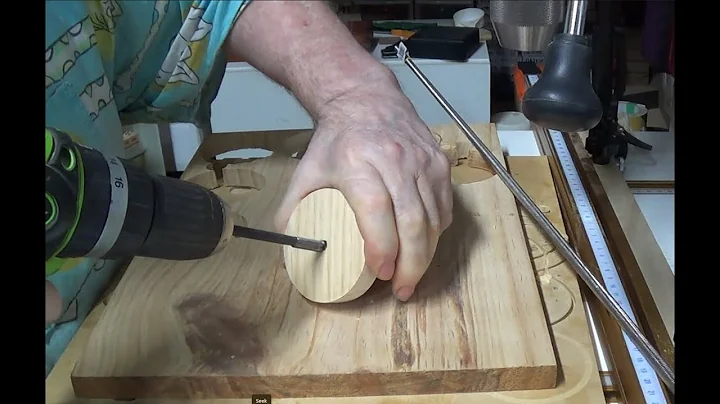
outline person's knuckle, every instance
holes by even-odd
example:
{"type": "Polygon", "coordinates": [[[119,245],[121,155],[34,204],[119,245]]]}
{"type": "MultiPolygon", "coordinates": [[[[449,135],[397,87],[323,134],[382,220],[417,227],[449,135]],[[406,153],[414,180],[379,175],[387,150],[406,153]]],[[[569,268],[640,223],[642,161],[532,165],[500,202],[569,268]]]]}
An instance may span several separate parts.
{"type": "Polygon", "coordinates": [[[440,152],[437,152],[433,159],[434,164],[433,166],[433,170],[439,178],[450,178],[451,170],[451,165],[449,160],[446,155],[440,152]]]}
{"type": "Polygon", "coordinates": [[[424,149],[420,147],[414,147],[414,153],[415,161],[419,168],[423,169],[427,169],[431,164],[433,159],[430,153],[424,149]]]}
{"type": "Polygon", "coordinates": [[[380,210],[385,209],[392,206],[392,202],[390,197],[388,194],[380,192],[373,192],[369,193],[364,197],[366,206],[369,211],[376,211],[380,210]]]}
{"type": "Polygon", "coordinates": [[[392,161],[400,161],[404,159],[406,154],[406,151],[404,146],[398,142],[389,140],[382,143],[381,146],[384,155],[392,161]]]}
{"type": "Polygon", "coordinates": [[[427,217],[424,208],[421,206],[407,206],[397,217],[399,224],[404,230],[410,234],[416,235],[425,233],[428,229],[427,217]]]}
{"type": "Polygon", "coordinates": [[[356,167],[364,164],[367,159],[366,154],[366,150],[363,148],[358,148],[350,146],[341,149],[343,152],[338,155],[336,155],[334,160],[336,165],[340,167],[356,167]]]}
{"type": "Polygon", "coordinates": [[[439,234],[442,230],[442,223],[443,225],[442,216],[440,215],[435,216],[437,217],[432,217],[428,220],[428,224],[427,225],[429,229],[428,230],[434,234],[439,234]]]}

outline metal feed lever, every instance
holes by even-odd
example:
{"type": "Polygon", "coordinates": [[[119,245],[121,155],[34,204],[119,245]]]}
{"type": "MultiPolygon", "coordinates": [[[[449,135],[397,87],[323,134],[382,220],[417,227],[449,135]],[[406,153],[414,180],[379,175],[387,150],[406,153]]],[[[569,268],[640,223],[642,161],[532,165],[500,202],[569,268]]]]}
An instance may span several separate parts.
{"type": "Polygon", "coordinates": [[[556,35],[548,46],[545,57],[545,66],[544,71],[537,83],[528,89],[521,102],[521,110],[528,119],[539,126],[564,132],[579,132],[589,130],[599,123],[603,114],[602,105],[591,84],[592,51],[587,38],[583,35],[584,31],[587,0],[570,0],[568,4],[564,32],[556,35]]]}

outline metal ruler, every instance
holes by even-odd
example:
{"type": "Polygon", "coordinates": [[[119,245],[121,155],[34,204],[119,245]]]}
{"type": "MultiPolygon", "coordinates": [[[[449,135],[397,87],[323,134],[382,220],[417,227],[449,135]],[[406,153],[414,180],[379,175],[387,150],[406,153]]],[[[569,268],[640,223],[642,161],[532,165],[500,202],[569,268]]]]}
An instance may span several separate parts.
{"type": "MultiPolygon", "coordinates": [[[[619,274],[612,258],[601,227],[598,221],[588,195],[583,185],[580,177],[562,133],[554,130],[549,130],[549,135],[572,195],[606,287],[610,293],[622,307],[636,325],[637,319],[634,314],[625,291],[620,280],[619,274]]],[[[659,379],[644,357],[623,331],[623,336],[644,397],[647,404],[667,404],[659,379]]],[[[539,79],[538,75],[526,75],[530,86],[534,85],[539,79]]]]}

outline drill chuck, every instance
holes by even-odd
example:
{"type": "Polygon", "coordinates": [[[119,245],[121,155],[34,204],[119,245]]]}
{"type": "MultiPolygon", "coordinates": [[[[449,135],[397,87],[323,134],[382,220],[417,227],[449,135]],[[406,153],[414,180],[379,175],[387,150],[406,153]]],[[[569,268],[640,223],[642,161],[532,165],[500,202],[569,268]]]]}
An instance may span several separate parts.
{"type": "Polygon", "coordinates": [[[217,195],[198,185],[172,178],[151,175],[119,158],[106,156],[96,150],[74,143],[68,134],[52,129],[46,129],[46,262],[52,258],[91,257],[101,259],[118,259],[126,257],[139,256],[175,260],[190,260],[204,258],[221,249],[232,236],[233,222],[228,208],[217,195]]]}

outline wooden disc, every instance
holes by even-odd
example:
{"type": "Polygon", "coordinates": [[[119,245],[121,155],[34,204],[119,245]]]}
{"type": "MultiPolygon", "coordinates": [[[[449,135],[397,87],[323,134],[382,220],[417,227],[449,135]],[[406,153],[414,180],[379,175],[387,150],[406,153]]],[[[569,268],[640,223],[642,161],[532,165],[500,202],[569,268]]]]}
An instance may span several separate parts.
{"type": "Polygon", "coordinates": [[[357,225],[353,211],[340,191],[333,189],[321,189],[310,194],[302,200],[291,216],[286,230],[286,234],[307,238],[327,241],[327,249],[321,253],[294,248],[288,246],[284,247],[284,257],[286,270],[291,281],[300,294],[311,301],[319,303],[335,303],[351,301],[363,295],[372,285],[376,277],[365,265],[363,240],[357,225]]]}

